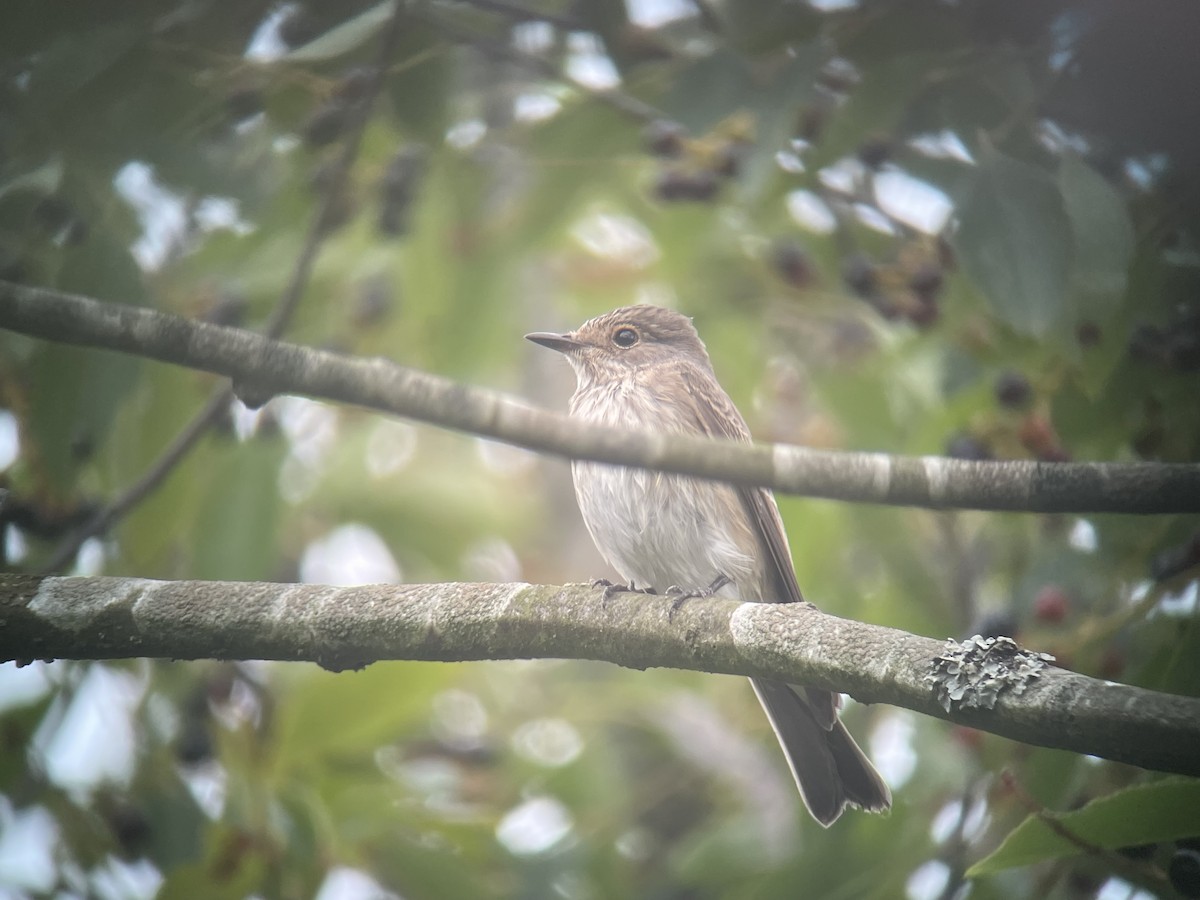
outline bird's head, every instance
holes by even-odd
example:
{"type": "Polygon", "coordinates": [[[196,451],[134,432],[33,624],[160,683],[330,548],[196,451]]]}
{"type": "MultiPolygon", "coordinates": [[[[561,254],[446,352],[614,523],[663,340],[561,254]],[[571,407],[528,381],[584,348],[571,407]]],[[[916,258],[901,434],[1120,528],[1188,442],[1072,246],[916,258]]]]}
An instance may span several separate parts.
{"type": "Polygon", "coordinates": [[[574,369],[581,385],[620,380],[641,369],[679,360],[691,362],[711,371],[711,365],[705,348],[689,318],[670,309],[646,305],[620,308],[591,319],[574,331],[565,333],[537,332],[525,335],[528,340],[563,353],[574,369]]]}

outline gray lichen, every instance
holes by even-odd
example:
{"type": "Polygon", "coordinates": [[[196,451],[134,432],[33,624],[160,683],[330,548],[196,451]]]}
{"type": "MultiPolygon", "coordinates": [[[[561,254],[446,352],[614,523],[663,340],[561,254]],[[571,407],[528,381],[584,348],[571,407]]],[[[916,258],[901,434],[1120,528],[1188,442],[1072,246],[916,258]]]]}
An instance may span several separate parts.
{"type": "Polygon", "coordinates": [[[978,634],[960,643],[948,639],[945,653],[931,660],[930,669],[924,680],[931,685],[938,701],[948,713],[955,703],[964,708],[993,708],[1000,694],[1006,690],[1021,695],[1054,657],[1048,654],[1024,650],[1009,637],[983,637],[978,634]]]}

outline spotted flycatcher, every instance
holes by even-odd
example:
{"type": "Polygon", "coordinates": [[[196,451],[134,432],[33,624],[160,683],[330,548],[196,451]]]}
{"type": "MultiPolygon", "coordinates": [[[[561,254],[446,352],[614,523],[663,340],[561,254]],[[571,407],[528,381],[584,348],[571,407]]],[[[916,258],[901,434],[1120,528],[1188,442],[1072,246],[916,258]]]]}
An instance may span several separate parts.
{"type": "MultiPolygon", "coordinates": [[[[634,589],[685,596],[714,594],[744,601],[802,602],[785,531],[773,494],[765,488],[740,488],[715,482],[621,466],[578,461],[572,465],[577,498],[587,528],[602,555],[634,589]]],[[[746,423],[716,379],[707,352],[689,318],[662,307],[636,306],[618,309],[588,321],[573,333],[529,333],[527,339],[563,353],[575,371],[578,386],[569,403],[573,417],[612,426],[751,441],[746,423]]],[[[872,811],[886,810],[892,800],[887,786],[837,717],[838,696],[826,691],[752,677],[751,683],[777,736],[808,810],[824,827],[832,824],[848,804],[872,811]]]]}

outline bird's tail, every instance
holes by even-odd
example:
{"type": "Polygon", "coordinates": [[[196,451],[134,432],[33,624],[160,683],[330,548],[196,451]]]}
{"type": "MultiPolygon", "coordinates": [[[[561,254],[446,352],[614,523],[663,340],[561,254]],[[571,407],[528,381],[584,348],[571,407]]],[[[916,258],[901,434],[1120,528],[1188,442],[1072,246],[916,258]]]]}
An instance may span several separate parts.
{"type": "Polygon", "coordinates": [[[785,683],[752,678],[751,683],[779,740],[806,807],[819,823],[827,827],[837,820],[848,803],[874,813],[891,807],[890,790],[841,722],[834,716],[828,728],[819,723],[807,700],[785,683]]]}

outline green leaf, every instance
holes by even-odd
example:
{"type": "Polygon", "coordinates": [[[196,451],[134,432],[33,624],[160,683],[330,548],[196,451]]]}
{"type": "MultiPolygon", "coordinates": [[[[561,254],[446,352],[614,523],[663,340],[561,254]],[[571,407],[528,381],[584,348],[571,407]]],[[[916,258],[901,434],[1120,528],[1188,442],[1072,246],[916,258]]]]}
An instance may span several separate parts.
{"type": "Polygon", "coordinates": [[[147,38],[141,22],[128,20],[114,24],[91,28],[84,32],[71,32],[59,35],[39,54],[29,73],[28,99],[30,108],[38,110],[43,116],[59,104],[68,100],[77,93],[93,86],[99,77],[118,63],[140,42],[147,38]]]}
{"type": "MultiPolygon", "coordinates": [[[[1054,817],[1065,829],[1088,843],[1110,850],[1189,837],[1200,833],[1200,779],[1171,778],[1133,787],[1098,799],[1075,811],[1054,817]]],[[[966,874],[969,878],[1083,853],[1081,848],[1058,834],[1039,818],[1031,816],[1006,837],[998,849],[971,867],[966,874]]]]}
{"type": "Polygon", "coordinates": [[[1116,311],[1124,294],[1134,250],[1134,232],[1125,202],[1109,181],[1075,155],[1067,155],[1062,160],[1058,174],[1058,180],[1074,238],[1074,258],[1073,285],[1088,308],[1080,311],[1091,321],[1103,323],[1116,311]]]}
{"type": "Polygon", "coordinates": [[[28,422],[39,464],[55,489],[65,492],[70,490],[81,466],[91,455],[91,450],[103,443],[109,433],[113,417],[127,393],[134,387],[142,362],[134,357],[52,343],[39,344],[31,368],[31,395],[41,399],[33,404],[28,422]]]}
{"type": "Polygon", "coordinates": [[[210,485],[194,519],[194,553],[192,572],[198,578],[237,580],[255,580],[269,578],[278,567],[277,522],[281,503],[277,486],[278,471],[284,449],[280,441],[257,439],[238,445],[229,444],[206,475],[210,485]]]}
{"type": "Polygon", "coordinates": [[[369,758],[376,748],[412,728],[414,721],[426,714],[432,694],[444,685],[453,671],[452,667],[415,663],[383,662],[361,670],[332,673],[307,670],[279,708],[277,771],[282,778],[320,771],[334,758],[369,758]]]}
{"type": "Polygon", "coordinates": [[[385,1],[336,26],[317,38],[293,50],[281,58],[288,62],[311,62],[327,60],[343,55],[355,49],[373,37],[389,19],[394,10],[394,0],[385,1]]]}
{"type": "Polygon", "coordinates": [[[959,228],[953,242],[967,274],[984,295],[995,314],[1017,332],[1042,338],[1065,320],[1072,254],[1071,225],[1056,183],[1041,169],[986,149],[969,193],[959,206],[959,228]]]}

